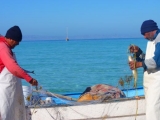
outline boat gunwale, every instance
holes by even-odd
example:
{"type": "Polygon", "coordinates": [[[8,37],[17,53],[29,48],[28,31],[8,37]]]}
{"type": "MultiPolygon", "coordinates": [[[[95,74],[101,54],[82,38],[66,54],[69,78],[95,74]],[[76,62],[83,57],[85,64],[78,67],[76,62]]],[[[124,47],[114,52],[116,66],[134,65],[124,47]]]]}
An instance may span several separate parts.
{"type": "MultiPolygon", "coordinates": [[[[87,105],[104,104],[108,103],[121,102],[129,101],[134,100],[138,100],[138,101],[146,98],[143,96],[134,96],[136,97],[132,97],[130,98],[128,97],[124,98],[112,99],[108,100],[104,100],[103,102],[99,100],[90,101],[82,102],[77,102],[78,104],[73,105],[69,104],[65,104],[53,105],[47,105],[43,106],[37,105],[38,106],[34,105],[35,106],[31,105],[33,106],[26,106],[26,108],[32,108],[36,109],[39,108],[37,109],[41,108],[45,108],[60,107],[65,107],[78,106],[87,105]]],[[[75,102],[74,100],[73,102],[75,102]]]]}

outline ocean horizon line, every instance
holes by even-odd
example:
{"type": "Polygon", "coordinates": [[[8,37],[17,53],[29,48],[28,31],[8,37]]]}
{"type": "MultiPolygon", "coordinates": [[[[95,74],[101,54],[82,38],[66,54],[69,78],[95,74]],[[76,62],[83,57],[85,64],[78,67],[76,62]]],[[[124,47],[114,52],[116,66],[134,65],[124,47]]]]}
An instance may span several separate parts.
{"type": "MultiPolygon", "coordinates": [[[[125,40],[132,39],[143,39],[143,37],[134,37],[136,38],[131,37],[127,37],[125,38],[85,38],[79,39],[81,38],[77,39],[72,38],[74,39],[69,39],[69,41],[83,40],[109,40],[114,39],[112,40],[117,39],[127,39],[125,40]]],[[[64,39],[23,39],[23,41],[67,41],[64,39]]]]}

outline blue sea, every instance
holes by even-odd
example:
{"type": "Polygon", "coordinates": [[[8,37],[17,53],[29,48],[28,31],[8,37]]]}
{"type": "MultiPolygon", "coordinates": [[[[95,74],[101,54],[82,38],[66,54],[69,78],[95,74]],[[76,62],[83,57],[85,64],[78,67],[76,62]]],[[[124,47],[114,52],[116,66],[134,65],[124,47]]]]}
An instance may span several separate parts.
{"type": "MultiPolygon", "coordinates": [[[[129,76],[132,75],[132,71],[130,69],[128,65],[128,55],[127,51],[130,44],[134,44],[137,45],[145,52],[147,41],[142,38],[126,38],[122,39],[114,38],[116,39],[106,39],[72,40],[68,41],[62,40],[23,40],[20,45],[13,49],[16,54],[17,60],[20,66],[25,69],[30,71],[34,71],[36,74],[29,74],[38,80],[40,86],[49,91],[56,93],[81,92],[83,92],[88,86],[92,86],[96,84],[107,84],[112,85],[116,87],[117,86],[120,88],[124,88],[128,87],[133,88],[133,79],[129,85],[122,86],[118,86],[119,81],[121,78],[125,81],[125,76],[129,76]]],[[[139,67],[138,72],[138,76],[137,87],[142,86],[143,80],[143,69],[139,67]]],[[[23,85],[30,85],[24,80],[22,80],[23,85]]]]}

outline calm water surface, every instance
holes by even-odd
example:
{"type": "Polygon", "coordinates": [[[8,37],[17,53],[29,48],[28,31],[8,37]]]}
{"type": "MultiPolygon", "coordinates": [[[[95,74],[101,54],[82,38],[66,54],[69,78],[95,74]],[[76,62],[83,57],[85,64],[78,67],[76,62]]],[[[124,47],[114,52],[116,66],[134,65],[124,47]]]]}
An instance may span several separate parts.
{"type": "MultiPolygon", "coordinates": [[[[43,88],[55,93],[76,92],[80,92],[84,91],[86,87],[101,83],[105,84],[109,84],[117,87],[119,79],[127,75],[132,75],[132,73],[128,66],[127,51],[129,45],[134,44],[138,45],[144,52],[145,50],[147,40],[142,39],[130,39],[124,38],[126,39],[116,39],[82,40],[71,40],[67,42],[60,40],[54,41],[56,40],[38,40],[40,41],[35,40],[29,41],[25,40],[18,46],[13,50],[16,54],[18,62],[23,68],[31,71],[33,70],[35,71],[35,75],[30,74],[39,81],[39,83],[43,88]]],[[[143,70],[142,68],[138,70],[138,86],[142,86],[143,70]]],[[[23,81],[23,85],[29,85],[24,79],[23,81]]],[[[132,87],[133,83],[129,86],[132,87]]]]}

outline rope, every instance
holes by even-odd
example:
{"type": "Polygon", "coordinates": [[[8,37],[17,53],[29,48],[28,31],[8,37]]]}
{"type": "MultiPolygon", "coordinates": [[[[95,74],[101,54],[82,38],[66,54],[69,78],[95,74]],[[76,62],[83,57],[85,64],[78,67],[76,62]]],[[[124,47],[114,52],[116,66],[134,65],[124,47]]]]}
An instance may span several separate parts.
{"type": "MultiPolygon", "coordinates": [[[[135,50],[135,45],[133,44],[131,44],[128,49],[128,54],[129,52],[131,56],[135,62],[134,63],[134,68],[136,68],[136,53],[132,53],[134,54],[132,56],[130,51],[131,50],[129,50],[132,45],[135,50]]],[[[137,86],[137,77],[134,76],[134,73],[133,75],[134,81],[135,95],[136,96],[135,99],[138,95],[137,86]]],[[[136,99],[136,109],[135,120],[136,120],[138,113],[138,99],[136,99]]],[[[135,70],[135,71],[137,75],[137,70],[135,70]]]]}

